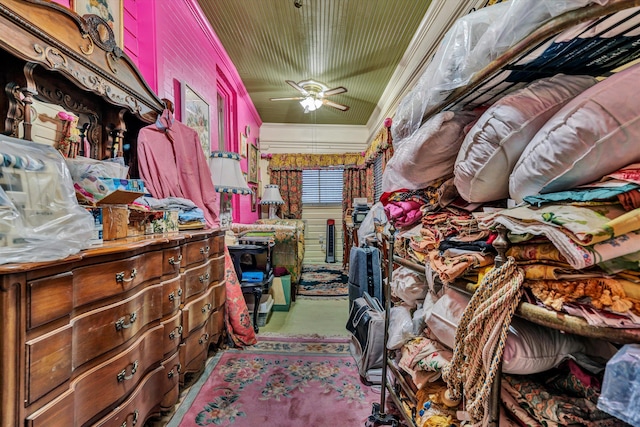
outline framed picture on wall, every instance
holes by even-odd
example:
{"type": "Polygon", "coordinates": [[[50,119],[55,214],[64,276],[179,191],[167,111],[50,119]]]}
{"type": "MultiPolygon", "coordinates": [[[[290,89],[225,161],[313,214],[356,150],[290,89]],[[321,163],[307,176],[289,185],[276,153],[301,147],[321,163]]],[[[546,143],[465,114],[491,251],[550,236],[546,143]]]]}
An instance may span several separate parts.
{"type": "Polygon", "coordinates": [[[185,83],[183,83],[181,96],[182,100],[182,120],[184,124],[195,130],[198,134],[200,142],[202,146],[205,157],[208,161],[211,152],[210,147],[210,111],[209,104],[199,95],[185,83]]]}
{"type": "Polygon", "coordinates": [[[257,186],[253,185],[250,186],[250,187],[252,191],[251,198],[251,212],[256,212],[258,208],[257,186]]]}
{"type": "MultiPolygon", "coordinates": [[[[123,0],[71,0],[71,5],[76,13],[82,16],[89,14],[97,15],[106,21],[113,32],[116,43],[120,48],[123,48],[123,0]]],[[[107,37],[101,34],[101,38],[106,41],[107,37]]]]}
{"type": "Polygon", "coordinates": [[[248,147],[249,152],[248,155],[248,182],[256,184],[258,183],[258,164],[259,152],[257,147],[253,144],[249,144],[248,147]]]}
{"type": "Polygon", "coordinates": [[[247,137],[246,135],[241,133],[240,136],[240,153],[239,153],[241,156],[246,158],[247,156],[247,137]]]}

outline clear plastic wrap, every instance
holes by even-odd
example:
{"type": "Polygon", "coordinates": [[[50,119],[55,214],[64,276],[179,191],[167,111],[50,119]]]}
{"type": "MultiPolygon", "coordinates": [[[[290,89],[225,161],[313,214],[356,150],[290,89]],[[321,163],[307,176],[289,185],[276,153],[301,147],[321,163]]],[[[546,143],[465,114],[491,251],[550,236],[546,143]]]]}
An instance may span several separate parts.
{"type": "Polygon", "coordinates": [[[72,177],[73,182],[78,182],[87,176],[97,178],[107,177],[125,179],[128,174],[129,167],[124,164],[124,159],[120,157],[118,158],[103,160],[103,161],[79,156],[75,158],[66,158],[65,160],[72,177]]]}
{"type": "Polygon", "coordinates": [[[387,344],[387,348],[391,350],[401,348],[403,344],[416,336],[413,331],[413,320],[410,307],[403,305],[391,307],[389,323],[389,334],[387,344]]]}
{"type": "Polygon", "coordinates": [[[586,6],[593,3],[603,5],[609,0],[540,0],[533,2],[529,0],[511,0],[480,9],[458,19],[445,35],[433,58],[415,86],[401,101],[394,117],[391,129],[394,145],[400,144],[404,138],[414,133],[421,125],[425,112],[447,98],[452,91],[469,83],[474,74],[482,69],[527,35],[546,21],[568,11],[586,6]]]}
{"type": "Polygon", "coordinates": [[[640,402],[640,344],[629,344],[623,346],[607,363],[601,393],[597,403],[598,408],[636,427],[640,427],[640,407],[637,402],[640,402]]]}
{"type": "Polygon", "coordinates": [[[376,202],[371,208],[360,225],[357,232],[359,242],[365,242],[367,237],[375,236],[379,240],[381,240],[377,233],[384,231],[388,228],[388,221],[383,206],[380,202],[376,202]]]}
{"type": "Polygon", "coordinates": [[[77,252],[89,246],[93,232],[94,222],[92,215],[83,208],[78,205],[70,174],[63,157],[53,147],[0,135],[0,264],[9,263],[32,262],[60,259],[77,252]]]}
{"type": "Polygon", "coordinates": [[[424,300],[428,290],[428,286],[424,279],[421,275],[406,267],[400,267],[394,271],[391,286],[392,295],[402,300],[408,307],[415,308],[418,304],[424,300]]]}

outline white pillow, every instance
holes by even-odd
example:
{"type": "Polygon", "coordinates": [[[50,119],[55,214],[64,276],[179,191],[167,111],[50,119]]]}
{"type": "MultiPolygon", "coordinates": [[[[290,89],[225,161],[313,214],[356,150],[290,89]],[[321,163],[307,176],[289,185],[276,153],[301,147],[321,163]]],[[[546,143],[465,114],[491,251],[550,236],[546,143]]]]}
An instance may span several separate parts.
{"type": "Polygon", "coordinates": [[[473,112],[457,112],[445,111],[434,116],[428,120],[414,133],[409,137],[393,143],[394,153],[384,170],[382,182],[382,192],[392,192],[401,189],[417,190],[425,188],[435,180],[453,175],[453,168],[457,154],[464,138],[464,128],[479,115],[473,112]]]}
{"type": "Polygon", "coordinates": [[[629,164],[640,161],[640,84],[640,66],[636,65],[616,74],[588,89],[566,105],[544,125],[527,146],[511,174],[509,188],[511,197],[520,203],[526,196],[565,190],[600,179],[603,176],[629,164]]]}
{"type": "MultiPolygon", "coordinates": [[[[567,358],[570,354],[585,351],[584,342],[580,338],[570,334],[564,334],[557,330],[541,326],[513,317],[503,355],[503,373],[526,375],[545,371],[554,367],[567,358]]],[[[454,290],[448,289],[444,295],[435,304],[430,314],[426,314],[426,324],[432,334],[442,343],[450,348],[454,348],[456,329],[470,298],[454,290]]]]}
{"type": "Polygon", "coordinates": [[[553,77],[537,80],[525,87],[505,96],[492,105],[479,119],[466,136],[457,157],[454,170],[455,178],[454,182],[461,196],[466,200],[473,203],[485,202],[507,198],[509,194],[509,175],[528,143],[544,124],[563,106],[581,92],[597,83],[595,78],[588,76],[571,76],[559,74],[553,77]]]}

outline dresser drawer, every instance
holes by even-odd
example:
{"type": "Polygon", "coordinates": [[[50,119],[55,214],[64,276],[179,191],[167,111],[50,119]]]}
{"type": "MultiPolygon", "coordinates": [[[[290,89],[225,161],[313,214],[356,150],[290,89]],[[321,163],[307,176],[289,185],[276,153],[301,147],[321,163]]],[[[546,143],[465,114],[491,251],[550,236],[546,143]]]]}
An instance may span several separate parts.
{"type": "Polygon", "coordinates": [[[162,322],[163,328],[163,339],[162,344],[163,352],[165,355],[175,351],[178,347],[182,339],[182,332],[183,328],[181,323],[182,317],[182,313],[176,313],[173,317],[162,322]]]}
{"type": "Polygon", "coordinates": [[[211,276],[211,283],[216,282],[223,281],[225,277],[225,259],[224,254],[211,258],[210,262],[211,268],[210,266],[211,276]]]}
{"type": "Polygon", "coordinates": [[[188,269],[184,274],[184,300],[186,300],[193,296],[198,294],[205,290],[211,282],[210,264],[208,262],[200,266],[188,269]]]}
{"type": "Polygon", "coordinates": [[[26,419],[24,423],[25,427],[40,427],[63,426],[75,426],[77,425],[74,420],[74,394],[72,390],[69,390],[57,398],[51,403],[30,415],[26,419]]]}
{"type": "Polygon", "coordinates": [[[205,363],[211,338],[207,325],[207,323],[200,328],[192,331],[191,335],[184,340],[180,350],[180,360],[182,368],[181,377],[186,373],[199,371],[205,363]]]}
{"type": "Polygon", "coordinates": [[[68,325],[29,341],[25,342],[26,352],[26,383],[25,398],[28,405],[32,403],[66,381],[70,379],[72,371],[72,327],[68,325]]]}
{"type": "Polygon", "coordinates": [[[153,412],[157,408],[160,401],[165,393],[163,389],[164,376],[166,375],[165,368],[161,366],[147,375],[129,398],[120,405],[111,413],[93,425],[95,427],[114,427],[143,426],[145,421],[153,412]]]}
{"type": "Polygon", "coordinates": [[[220,282],[210,287],[213,291],[213,296],[212,303],[215,310],[217,310],[224,306],[226,299],[226,282],[220,282]]]}
{"type": "Polygon", "coordinates": [[[209,244],[211,249],[210,256],[215,256],[220,255],[224,256],[224,252],[225,238],[224,233],[220,232],[209,238],[209,244]]]}
{"type": "Polygon", "coordinates": [[[165,394],[160,405],[162,410],[168,411],[172,409],[178,400],[180,392],[179,388],[180,380],[180,374],[182,371],[182,367],[180,363],[179,354],[178,352],[162,363],[165,369],[165,374],[163,377],[163,388],[165,394]]]}
{"type": "Polygon", "coordinates": [[[210,239],[205,239],[189,242],[184,246],[183,257],[183,263],[184,267],[188,267],[192,265],[197,263],[201,263],[207,260],[210,255],[211,251],[210,239]]]}
{"type": "Polygon", "coordinates": [[[162,315],[166,316],[171,314],[178,310],[183,299],[182,278],[180,277],[175,277],[175,278],[162,282],[163,289],[162,304],[162,315]]]}
{"type": "Polygon", "coordinates": [[[224,320],[224,307],[221,307],[213,313],[210,318],[208,324],[209,334],[211,343],[217,343],[223,334],[225,329],[224,320]]]}
{"type": "Polygon", "coordinates": [[[163,250],[163,255],[162,272],[163,276],[175,275],[179,274],[180,269],[182,262],[183,257],[181,247],[176,247],[163,250]]]}
{"type": "Polygon", "coordinates": [[[182,313],[183,337],[189,336],[191,331],[198,328],[203,325],[215,309],[215,304],[214,297],[216,288],[212,287],[205,293],[201,296],[186,304],[183,308],[182,313]]]}
{"type": "Polygon", "coordinates": [[[124,343],[133,337],[150,322],[161,319],[162,303],[162,283],[149,287],[124,300],[83,314],[72,319],[73,333],[73,365],[74,369],[95,357],[108,351],[124,343]]]}
{"type": "Polygon", "coordinates": [[[29,329],[37,327],[52,321],[69,315],[73,307],[73,275],[70,271],[61,274],[27,282],[28,313],[27,311],[27,328],[29,329]]]}
{"type": "Polygon", "coordinates": [[[97,266],[90,266],[78,268],[74,272],[74,308],[97,300],[121,294],[148,280],[160,278],[162,273],[163,251],[154,251],[119,261],[107,262],[97,266]]]}

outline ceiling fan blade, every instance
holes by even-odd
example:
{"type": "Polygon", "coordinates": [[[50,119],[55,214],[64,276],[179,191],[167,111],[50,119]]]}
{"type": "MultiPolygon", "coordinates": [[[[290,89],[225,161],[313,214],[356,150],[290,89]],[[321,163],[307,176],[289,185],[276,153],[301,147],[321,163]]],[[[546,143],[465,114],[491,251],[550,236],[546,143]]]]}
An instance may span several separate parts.
{"type": "Polygon", "coordinates": [[[277,101],[294,100],[299,100],[306,99],[303,97],[284,97],[280,98],[270,98],[270,101],[277,101]]]}
{"type": "Polygon", "coordinates": [[[346,111],[350,108],[348,106],[330,101],[330,100],[325,99],[321,102],[323,102],[323,104],[340,110],[342,111],[346,111]]]}
{"type": "Polygon", "coordinates": [[[291,80],[285,80],[285,82],[301,93],[305,96],[308,96],[309,94],[307,90],[300,86],[295,82],[291,80]]]}
{"type": "Polygon", "coordinates": [[[324,92],[323,93],[325,97],[334,95],[347,92],[347,89],[341,86],[331,89],[328,90],[324,92]]]}

